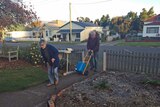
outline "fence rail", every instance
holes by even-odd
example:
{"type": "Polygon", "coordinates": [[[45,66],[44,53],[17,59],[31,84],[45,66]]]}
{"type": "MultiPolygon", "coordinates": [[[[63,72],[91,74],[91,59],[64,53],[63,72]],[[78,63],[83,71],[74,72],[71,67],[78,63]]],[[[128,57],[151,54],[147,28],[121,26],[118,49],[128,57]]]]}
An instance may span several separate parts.
{"type": "Polygon", "coordinates": [[[122,51],[114,51],[108,50],[110,51],[105,51],[103,55],[104,56],[103,61],[103,70],[107,70],[120,71],[133,72],[140,73],[155,74],[155,75],[160,74],[160,53],[142,53],[138,52],[122,51]]]}

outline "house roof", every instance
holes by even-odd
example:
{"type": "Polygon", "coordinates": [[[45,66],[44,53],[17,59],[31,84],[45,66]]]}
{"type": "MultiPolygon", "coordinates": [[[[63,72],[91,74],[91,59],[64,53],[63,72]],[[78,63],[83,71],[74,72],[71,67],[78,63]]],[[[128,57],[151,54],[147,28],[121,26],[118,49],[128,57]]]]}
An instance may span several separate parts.
{"type": "Polygon", "coordinates": [[[71,21],[74,23],[83,27],[96,27],[98,25],[88,22],[83,22],[71,21]]]}
{"type": "Polygon", "coordinates": [[[145,22],[156,22],[156,21],[160,22],[160,14],[157,15],[152,17],[146,20],[145,22]]]}
{"type": "MultiPolygon", "coordinates": [[[[72,21],[72,23],[74,23],[84,28],[87,27],[97,27],[97,25],[89,22],[82,22],[72,21]]],[[[70,23],[69,21],[68,23],[67,23],[61,27],[61,28],[70,23]]]]}
{"type": "Polygon", "coordinates": [[[152,22],[150,23],[144,25],[160,25],[160,22],[152,22]]]}
{"type": "MultiPolygon", "coordinates": [[[[72,29],[72,33],[79,33],[83,31],[85,29],[72,29]]],[[[69,33],[71,31],[68,29],[63,29],[59,31],[57,32],[59,33],[69,33]]]]}

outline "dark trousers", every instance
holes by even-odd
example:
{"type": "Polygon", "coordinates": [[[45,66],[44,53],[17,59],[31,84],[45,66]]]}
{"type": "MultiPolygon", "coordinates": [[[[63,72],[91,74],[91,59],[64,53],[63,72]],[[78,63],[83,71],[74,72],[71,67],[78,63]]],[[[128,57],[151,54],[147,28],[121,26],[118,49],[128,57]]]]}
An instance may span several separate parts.
{"type": "Polygon", "coordinates": [[[97,62],[98,56],[98,52],[94,52],[93,55],[90,60],[90,65],[91,69],[93,69],[97,70],[97,62]]]}

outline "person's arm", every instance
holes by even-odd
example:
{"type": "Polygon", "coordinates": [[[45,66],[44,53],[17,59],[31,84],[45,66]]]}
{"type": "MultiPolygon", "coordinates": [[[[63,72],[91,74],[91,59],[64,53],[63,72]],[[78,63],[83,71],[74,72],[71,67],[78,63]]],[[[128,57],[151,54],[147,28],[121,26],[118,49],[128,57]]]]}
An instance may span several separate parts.
{"type": "Polygon", "coordinates": [[[51,53],[51,60],[54,64],[54,62],[56,59],[54,58],[58,58],[58,54],[59,54],[58,50],[53,46],[49,45],[51,46],[49,46],[51,50],[50,49],[51,53]]]}
{"type": "Polygon", "coordinates": [[[90,39],[88,37],[87,44],[87,50],[90,50],[90,46],[89,43],[90,39]]]}

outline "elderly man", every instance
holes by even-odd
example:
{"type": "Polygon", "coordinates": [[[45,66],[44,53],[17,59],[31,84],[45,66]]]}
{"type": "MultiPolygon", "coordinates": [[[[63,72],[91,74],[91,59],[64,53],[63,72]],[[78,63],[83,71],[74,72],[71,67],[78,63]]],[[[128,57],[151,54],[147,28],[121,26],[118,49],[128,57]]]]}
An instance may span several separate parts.
{"type": "Polygon", "coordinates": [[[90,61],[90,67],[91,65],[90,70],[94,70],[96,73],[97,69],[97,60],[99,48],[99,35],[97,31],[92,31],[89,33],[89,37],[87,43],[87,47],[88,51],[94,52],[93,53],[93,55],[90,61]]]}
{"type": "Polygon", "coordinates": [[[58,74],[59,60],[58,54],[59,54],[58,50],[53,46],[49,44],[47,44],[45,40],[41,40],[40,43],[41,51],[40,49],[41,53],[41,54],[43,58],[43,59],[47,65],[48,71],[48,77],[50,82],[48,83],[50,84],[47,84],[48,87],[54,84],[57,85],[59,80],[58,74]]]}

